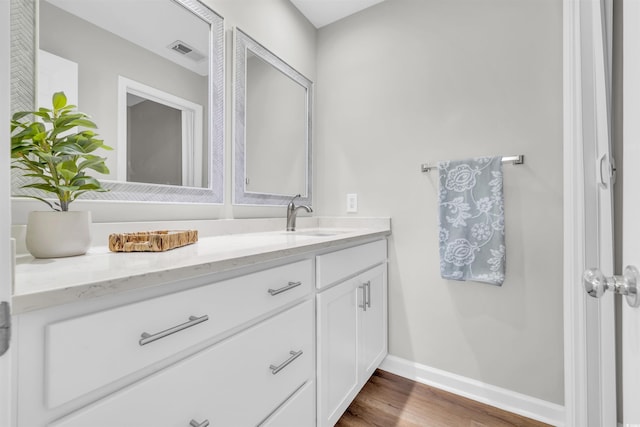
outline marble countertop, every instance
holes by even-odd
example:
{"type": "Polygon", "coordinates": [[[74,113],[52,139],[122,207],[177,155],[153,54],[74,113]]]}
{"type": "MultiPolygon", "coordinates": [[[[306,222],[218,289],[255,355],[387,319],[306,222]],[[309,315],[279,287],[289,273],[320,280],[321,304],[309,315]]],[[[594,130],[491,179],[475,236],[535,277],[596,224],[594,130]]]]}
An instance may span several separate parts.
{"type": "Polygon", "coordinates": [[[276,231],[242,233],[203,237],[194,244],[164,252],[113,253],[105,246],[92,247],[85,256],[50,259],[35,259],[28,255],[16,257],[13,303],[13,311],[17,314],[75,301],[109,295],[129,290],[144,288],[173,281],[226,271],[303,253],[316,251],[384,236],[390,235],[390,222],[376,221],[375,223],[357,227],[309,228],[294,232],[276,231]]]}

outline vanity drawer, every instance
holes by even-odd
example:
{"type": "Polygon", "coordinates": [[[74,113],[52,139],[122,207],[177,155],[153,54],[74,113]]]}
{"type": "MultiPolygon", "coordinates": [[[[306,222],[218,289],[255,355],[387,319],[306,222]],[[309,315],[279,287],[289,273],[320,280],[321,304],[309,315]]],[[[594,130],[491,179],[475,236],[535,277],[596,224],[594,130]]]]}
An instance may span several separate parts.
{"type": "Polygon", "coordinates": [[[312,260],[304,260],[299,262],[136,303],[52,324],[46,327],[45,366],[45,398],[47,406],[52,408],[72,400],[197,344],[308,295],[312,288],[312,260]]]}
{"type": "Polygon", "coordinates": [[[273,414],[269,418],[259,425],[261,427],[310,427],[315,426],[315,382],[308,382],[303,386],[292,396],[273,414]]]}
{"type": "MultiPolygon", "coordinates": [[[[305,384],[313,383],[314,372],[314,314],[312,301],[307,301],[207,349],[65,418],[50,425],[54,427],[93,427],[188,426],[192,419],[199,423],[209,420],[210,426],[255,426],[286,406],[287,399],[305,384]],[[303,352],[283,367],[283,362],[291,359],[290,352],[303,352]],[[275,375],[271,367],[282,367],[275,375]]],[[[311,405],[311,417],[315,414],[311,405]]],[[[301,400],[297,405],[305,405],[301,400]]]]}
{"type": "Polygon", "coordinates": [[[340,281],[350,276],[352,276],[378,264],[385,262],[387,258],[387,241],[384,239],[378,241],[333,252],[322,255],[316,256],[316,287],[320,289],[340,281]]]}

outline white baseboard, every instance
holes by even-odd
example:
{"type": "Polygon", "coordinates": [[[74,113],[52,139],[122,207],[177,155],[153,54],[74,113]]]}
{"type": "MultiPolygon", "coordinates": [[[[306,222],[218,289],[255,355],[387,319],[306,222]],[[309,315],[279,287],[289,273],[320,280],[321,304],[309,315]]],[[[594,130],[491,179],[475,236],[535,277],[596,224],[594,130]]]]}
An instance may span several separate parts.
{"type": "Polygon", "coordinates": [[[565,414],[564,407],[560,405],[491,385],[472,379],[403,359],[389,354],[379,367],[381,369],[411,380],[437,388],[492,406],[539,421],[559,427],[563,427],[565,414]]]}

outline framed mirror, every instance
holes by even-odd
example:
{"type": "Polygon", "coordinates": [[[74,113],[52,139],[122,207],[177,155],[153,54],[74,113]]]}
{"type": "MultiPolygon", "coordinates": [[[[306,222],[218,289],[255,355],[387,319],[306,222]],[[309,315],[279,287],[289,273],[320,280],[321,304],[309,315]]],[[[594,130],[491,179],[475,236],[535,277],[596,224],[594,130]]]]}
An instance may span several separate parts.
{"type": "MultiPolygon", "coordinates": [[[[11,111],[31,110],[49,105],[53,92],[64,91],[70,102],[92,117],[98,126],[97,134],[115,150],[98,154],[107,158],[110,176],[95,174],[109,193],[88,192],[81,199],[169,202],[222,203],[224,183],[224,31],[222,18],[198,0],[115,1],[111,0],[20,0],[11,3],[12,22],[22,22],[11,29],[12,90],[11,111]]],[[[21,189],[26,180],[15,169],[12,174],[12,193],[44,196],[35,190],[21,189]]]]}
{"type": "Polygon", "coordinates": [[[286,205],[294,195],[301,194],[300,203],[312,205],[312,132],[313,83],[292,67],[242,31],[236,27],[234,36],[234,203],[246,205],[286,205]]]}

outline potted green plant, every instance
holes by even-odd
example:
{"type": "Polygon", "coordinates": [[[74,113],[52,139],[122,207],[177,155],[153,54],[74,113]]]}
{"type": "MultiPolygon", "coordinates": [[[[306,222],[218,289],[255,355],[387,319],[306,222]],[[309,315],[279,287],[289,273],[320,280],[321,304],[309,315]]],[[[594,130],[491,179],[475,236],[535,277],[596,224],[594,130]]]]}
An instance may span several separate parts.
{"type": "Polygon", "coordinates": [[[98,180],[88,175],[86,171],[91,170],[104,174],[109,174],[104,158],[90,153],[100,149],[111,150],[92,129],[96,129],[96,124],[84,113],[78,112],[76,106],[67,104],[67,98],[63,92],[55,92],[52,98],[52,108],[40,108],[36,111],[15,112],[11,120],[11,144],[12,168],[21,170],[23,175],[30,180],[20,188],[40,190],[44,195],[25,194],[16,196],[36,199],[48,205],[53,210],[45,212],[35,211],[29,214],[26,240],[27,248],[36,258],[46,258],[79,255],[86,253],[90,244],[90,231],[91,217],[89,211],[69,211],[69,205],[82,194],[89,191],[106,191],[98,180]],[[47,200],[47,194],[51,195],[54,201],[47,200]]]}

